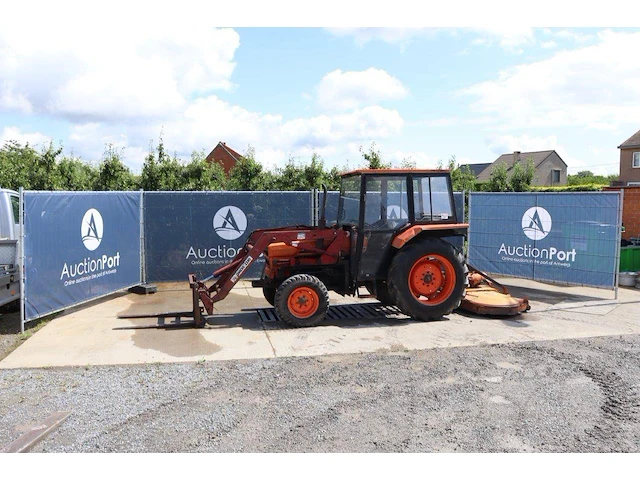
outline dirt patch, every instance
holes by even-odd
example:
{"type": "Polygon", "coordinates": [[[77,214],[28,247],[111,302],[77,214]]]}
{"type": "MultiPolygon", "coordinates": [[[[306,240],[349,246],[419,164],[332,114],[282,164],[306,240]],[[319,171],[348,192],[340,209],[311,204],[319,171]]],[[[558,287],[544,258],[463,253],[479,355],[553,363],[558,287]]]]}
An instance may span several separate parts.
{"type": "Polygon", "coordinates": [[[55,315],[36,320],[28,323],[25,327],[25,332],[21,333],[20,312],[0,312],[0,360],[5,358],[31,336],[55,317],[55,315]]]}

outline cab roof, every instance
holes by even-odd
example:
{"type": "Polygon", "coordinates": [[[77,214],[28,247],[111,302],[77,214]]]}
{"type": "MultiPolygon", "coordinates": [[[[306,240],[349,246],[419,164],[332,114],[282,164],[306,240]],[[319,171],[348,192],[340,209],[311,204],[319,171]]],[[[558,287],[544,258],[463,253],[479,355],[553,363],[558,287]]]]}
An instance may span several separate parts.
{"type": "Polygon", "coordinates": [[[360,175],[393,175],[420,174],[445,174],[449,173],[449,169],[433,169],[429,170],[425,169],[358,169],[352,171],[346,172],[341,174],[341,176],[360,175]]]}

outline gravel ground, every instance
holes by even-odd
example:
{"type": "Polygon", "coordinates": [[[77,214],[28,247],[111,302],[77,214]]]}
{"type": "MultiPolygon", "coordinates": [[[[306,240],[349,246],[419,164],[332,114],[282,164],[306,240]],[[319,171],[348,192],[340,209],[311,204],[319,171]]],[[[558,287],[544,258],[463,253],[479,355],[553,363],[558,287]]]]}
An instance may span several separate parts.
{"type": "Polygon", "coordinates": [[[387,351],[371,354],[181,364],[0,371],[0,447],[15,439],[28,426],[59,410],[73,412],[61,427],[33,449],[38,452],[506,452],[640,452],[640,334],[615,337],[413,351],[387,351]]]}

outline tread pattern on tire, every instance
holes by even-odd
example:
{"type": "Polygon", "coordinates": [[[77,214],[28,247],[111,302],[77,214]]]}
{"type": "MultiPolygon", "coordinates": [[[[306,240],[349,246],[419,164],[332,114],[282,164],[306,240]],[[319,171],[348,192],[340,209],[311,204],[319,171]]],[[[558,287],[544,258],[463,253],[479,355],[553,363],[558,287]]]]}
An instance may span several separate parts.
{"type": "Polygon", "coordinates": [[[395,304],[403,313],[413,318],[424,321],[437,319],[449,314],[459,307],[465,293],[465,289],[468,284],[468,269],[463,254],[449,243],[439,238],[422,238],[418,237],[399,251],[393,259],[389,271],[388,279],[389,293],[395,304]],[[421,303],[413,296],[409,288],[408,281],[409,272],[413,264],[420,258],[429,254],[437,254],[445,256],[452,264],[456,272],[456,285],[452,293],[448,298],[438,305],[428,306],[421,303]]]}
{"type": "Polygon", "coordinates": [[[303,274],[299,274],[290,277],[281,283],[276,291],[275,298],[275,311],[279,318],[285,323],[293,327],[308,327],[316,325],[322,321],[325,317],[329,306],[329,298],[328,291],[323,282],[313,275],[303,274]],[[307,318],[301,318],[297,317],[290,312],[288,306],[288,300],[289,296],[294,289],[303,286],[307,286],[313,288],[318,296],[320,304],[316,312],[311,316],[307,318]]]}

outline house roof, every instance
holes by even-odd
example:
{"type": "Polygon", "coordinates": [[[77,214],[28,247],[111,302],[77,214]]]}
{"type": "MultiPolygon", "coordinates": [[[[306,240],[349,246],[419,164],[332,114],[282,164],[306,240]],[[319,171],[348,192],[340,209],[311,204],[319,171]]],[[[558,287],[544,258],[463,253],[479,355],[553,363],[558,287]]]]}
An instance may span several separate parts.
{"type": "Polygon", "coordinates": [[[219,142],[217,146],[219,146],[222,148],[234,158],[234,160],[239,161],[242,156],[242,155],[237,152],[230,147],[227,146],[225,142],[219,142]]]}
{"type": "MultiPolygon", "coordinates": [[[[491,174],[492,166],[496,165],[501,162],[505,163],[507,167],[507,171],[511,169],[515,162],[514,153],[503,154],[499,157],[479,174],[477,176],[478,180],[488,180],[491,174]]],[[[545,150],[547,151],[525,152],[519,152],[520,160],[524,162],[531,158],[534,164],[534,168],[537,169],[548,157],[554,153],[557,153],[555,150],[545,150]]],[[[558,154],[558,158],[566,165],[566,164],[558,154]]]]}
{"type": "Polygon", "coordinates": [[[618,148],[625,148],[636,147],[640,146],[640,130],[633,135],[620,145],[619,144],[618,148]]]}
{"type": "Polygon", "coordinates": [[[478,164],[470,164],[460,165],[460,168],[465,167],[469,167],[474,176],[478,176],[481,172],[491,165],[493,164],[491,163],[482,163],[478,164]]]}

